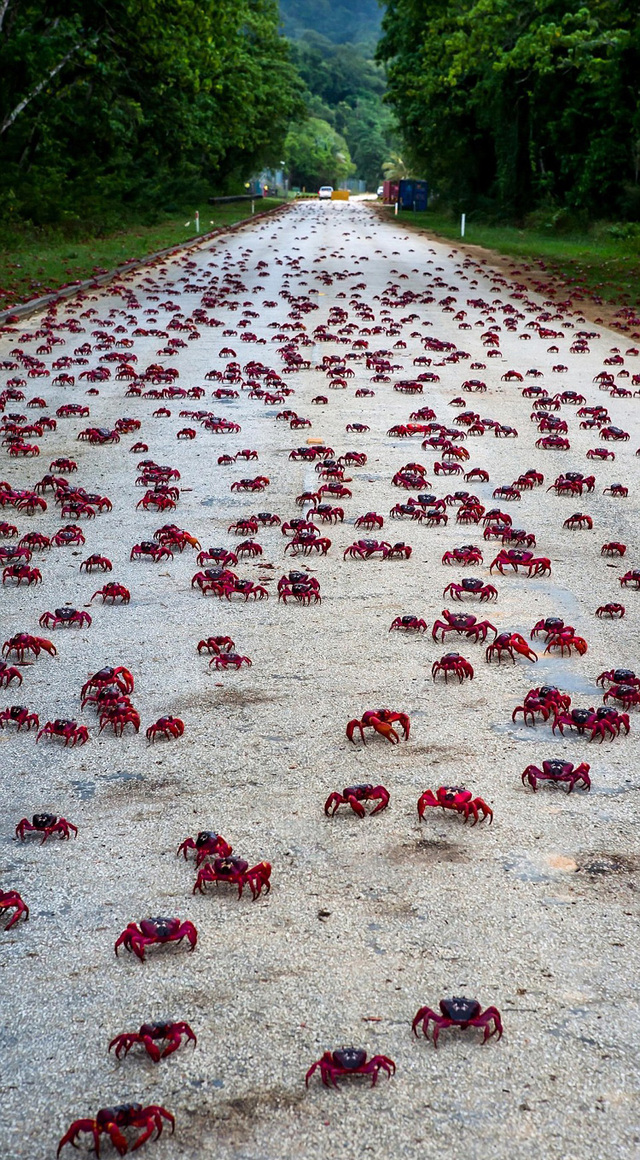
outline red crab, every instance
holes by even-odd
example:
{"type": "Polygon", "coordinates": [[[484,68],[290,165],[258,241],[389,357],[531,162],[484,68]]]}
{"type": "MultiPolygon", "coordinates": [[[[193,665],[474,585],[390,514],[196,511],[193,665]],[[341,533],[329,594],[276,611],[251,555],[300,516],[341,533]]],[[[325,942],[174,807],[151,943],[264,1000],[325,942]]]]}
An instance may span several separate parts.
{"type": "Polygon", "coordinates": [[[453,613],[448,610],[443,610],[441,614],[445,620],[435,620],[432,630],[432,637],[434,641],[438,641],[438,633],[440,630],[443,643],[447,632],[454,631],[460,635],[464,635],[469,639],[485,641],[488,631],[493,631],[495,636],[497,629],[488,620],[478,621],[476,617],[471,614],[453,613]]]}
{"type": "Polygon", "coordinates": [[[450,594],[453,599],[462,600],[464,595],[470,595],[479,598],[480,602],[488,602],[497,598],[498,593],[493,585],[485,584],[480,578],[463,578],[460,583],[453,582],[448,585],[443,592],[443,598],[450,594]]]}
{"type": "Polygon", "coordinates": [[[100,691],[110,686],[114,685],[121,693],[128,694],[132,693],[134,689],[134,678],[128,669],[123,666],[108,667],[103,668],[86,681],[81,690],[82,704],[93,691],[100,691]]]}
{"type": "Polygon", "coordinates": [[[76,1140],[80,1133],[92,1133],[96,1156],[99,1156],[100,1138],[102,1134],[107,1135],[121,1157],[131,1150],[136,1150],[150,1138],[155,1130],[158,1138],[163,1130],[163,1120],[170,1121],[172,1133],[175,1125],[175,1117],[161,1105],[150,1105],[143,1107],[139,1102],[100,1109],[97,1113],[95,1119],[84,1118],[74,1121],[60,1141],[56,1156],[68,1142],[77,1147],[76,1140]],[[131,1149],[122,1129],[129,1128],[142,1129],[131,1149]]]}
{"type": "Polygon", "coordinates": [[[13,890],[0,891],[0,917],[4,918],[7,911],[14,910],[15,912],[11,917],[5,928],[6,932],[22,919],[27,922],[29,915],[29,908],[23,900],[18,892],[13,890]]]}
{"type": "Polygon", "coordinates": [[[608,617],[622,619],[625,615],[625,606],[619,603],[611,602],[606,604],[599,606],[596,611],[595,615],[600,618],[608,617]]]}
{"type": "Polygon", "coordinates": [[[203,893],[207,883],[211,882],[220,883],[220,882],[238,886],[238,897],[241,897],[245,885],[249,886],[254,901],[260,896],[263,890],[269,894],[270,886],[271,865],[264,861],[249,869],[248,862],[235,856],[218,857],[212,862],[206,862],[200,866],[193,892],[199,891],[203,893]]]}
{"type": "Polygon", "coordinates": [[[391,546],[389,543],[375,540],[358,540],[346,549],[343,554],[343,559],[349,558],[367,560],[376,555],[386,558],[391,546]]]}
{"type": "Polygon", "coordinates": [[[92,617],[86,612],[67,607],[55,609],[54,613],[48,612],[43,613],[39,620],[40,626],[49,629],[61,626],[68,626],[77,625],[80,627],[89,627],[92,622],[92,617]]]}
{"type": "Polygon", "coordinates": [[[120,1033],[109,1043],[108,1052],[115,1048],[116,1058],[120,1059],[122,1055],[126,1056],[133,1045],[139,1043],[143,1045],[148,1055],[156,1062],[168,1056],[180,1048],[184,1035],[185,1041],[193,1041],[195,1047],[198,1039],[187,1022],[170,1022],[144,1023],[137,1032],[120,1033]],[[165,1043],[161,1050],[156,1044],[157,1040],[165,1043]]]}
{"type": "Polygon", "coordinates": [[[326,522],[333,523],[344,520],[344,509],[340,507],[333,507],[329,504],[320,503],[314,510],[308,514],[311,521],[317,517],[324,523],[326,522]]]}
{"type": "Polygon", "coordinates": [[[562,631],[565,627],[564,621],[560,618],[552,616],[538,621],[533,628],[530,635],[532,640],[543,633],[545,634],[545,642],[550,636],[562,631]]]}
{"type": "Polygon", "coordinates": [[[447,683],[449,674],[456,676],[461,684],[465,678],[473,679],[474,675],[474,671],[472,665],[460,654],[456,652],[449,652],[441,657],[439,661],[434,662],[432,666],[432,677],[434,681],[439,673],[443,673],[445,678],[445,683],[447,683]]]}
{"type": "Polygon", "coordinates": [[[248,667],[252,667],[252,662],[249,657],[238,654],[234,652],[226,652],[212,657],[209,664],[217,669],[235,668],[237,670],[241,668],[243,664],[248,667]]]}
{"type": "Polygon", "coordinates": [[[165,945],[171,942],[180,942],[186,937],[193,952],[197,943],[197,930],[191,921],[182,921],[178,918],[156,917],[142,920],[139,924],[131,921],[117,939],[114,948],[117,956],[120,945],[124,946],[126,950],[132,951],[140,960],[144,961],[146,947],[157,944],[165,945]]]}
{"type": "Polygon", "coordinates": [[[112,563],[107,557],[97,554],[92,554],[80,564],[80,571],[91,572],[95,568],[101,571],[112,571],[112,563]]]}
{"type": "Polygon", "coordinates": [[[48,837],[55,835],[64,840],[70,839],[72,830],[75,838],[77,834],[77,827],[64,818],[44,813],[33,815],[31,823],[27,818],[23,818],[18,824],[15,831],[16,835],[21,841],[25,841],[25,835],[30,832],[43,835],[41,844],[44,844],[48,837]]]}
{"type": "Polygon", "coordinates": [[[22,684],[23,678],[19,670],[14,666],[9,665],[7,662],[0,660],[0,687],[7,687],[12,681],[17,679],[20,685],[22,684]]]}
{"type": "Polygon", "coordinates": [[[358,528],[362,527],[368,531],[383,527],[384,523],[384,517],[374,512],[367,512],[355,520],[355,527],[358,528]]]}
{"type": "Polygon", "coordinates": [[[492,644],[486,648],[486,662],[491,662],[495,654],[500,663],[503,653],[507,653],[515,664],[515,652],[534,662],[538,659],[537,655],[530,647],[521,634],[505,632],[498,635],[492,644]]]}
{"type": "Polygon", "coordinates": [[[204,650],[215,655],[219,655],[223,653],[232,653],[235,649],[235,642],[228,636],[220,636],[212,637],[200,640],[197,646],[197,650],[200,655],[204,650]]]}
{"type": "Polygon", "coordinates": [[[471,814],[473,818],[472,825],[476,824],[479,820],[483,821],[488,816],[491,824],[493,817],[493,812],[481,797],[473,797],[472,793],[463,786],[440,786],[435,795],[430,788],[424,792],[418,800],[417,808],[420,820],[423,820],[427,807],[440,807],[444,810],[452,810],[463,814],[465,824],[471,814]],[[483,817],[478,817],[480,812],[483,817]]]}
{"type": "Polygon", "coordinates": [[[608,542],[603,545],[601,549],[601,555],[614,556],[624,556],[626,552],[626,545],[619,542],[608,542]]]}
{"type": "Polygon", "coordinates": [[[433,1023],[432,1035],[434,1045],[436,1049],[440,1032],[451,1027],[457,1027],[462,1031],[472,1027],[480,1027],[483,1031],[483,1045],[494,1033],[501,1039],[503,1028],[500,1013],[496,1007],[490,1006],[483,1011],[478,1000],[461,997],[454,998],[439,1000],[440,1015],[427,1006],[421,1007],[414,1018],[412,1026],[414,1034],[418,1033],[419,1025],[428,1039],[429,1023],[433,1023]]]}
{"type": "Polygon", "coordinates": [[[43,650],[52,656],[57,655],[57,651],[54,645],[49,641],[44,638],[36,637],[26,633],[18,633],[5,642],[2,649],[2,655],[6,657],[13,653],[18,659],[19,663],[24,662],[25,653],[32,652],[37,658],[43,650]]]}
{"type": "Polygon", "coordinates": [[[156,722],[147,728],[146,732],[146,736],[149,743],[155,741],[158,734],[162,734],[167,740],[171,737],[178,738],[184,734],[184,724],[180,718],[171,716],[164,716],[159,718],[156,722]]]}
{"type": "Polygon", "coordinates": [[[360,731],[361,739],[365,744],[364,728],[371,728],[377,733],[384,737],[393,744],[398,743],[400,739],[396,730],[392,727],[395,723],[399,724],[403,732],[404,739],[408,741],[410,730],[410,719],[406,713],[393,711],[386,709],[364,711],[362,719],[352,719],[347,723],[346,734],[348,739],[354,742],[354,734],[356,730],[360,731]]]}
{"type": "Polygon", "coordinates": [[[568,783],[568,793],[572,792],[575,785],[581,782],[587,791],[592,787],[589,776],[590,765],[584,762],[574,767],[573,763],[557,759],[551,759],[542,761],[542,769],[530,764],[522,773],[523,786],[527,781],[535,793],[538,781],[549,781],[557,785],[568,783]]]}
{"type": "Polygon", "coordinates": [[[29,712],[27,707],[15,705],[0,711],[0,729],[4,728],[7,723],[15,723],[19,732],[24,725],[29,731],[32,727],[39,728],[39,723],[38,714],[29,712]]]}
{"type": "Polygon", "coordinates": [[[19,587],[24,579],[29,587],[32,584],[42,583],[42,574],[38,568],[32,568],[25,564],[19,564],[15,563],[3,568],[2,579],[3,586],[9,580],[16,580],[19,587]]]}
{"type": "Polygon", "coordinates": [[[511,566],[516,573],[521,567],[527,569],[529,577],[550,574],[551,570],[551,563],[548,558],[540,557],[534,557],[532,552],[516,549],[500,550],[490,566],[490,573],[495,566],[503,575],[505,566],[511,566]]]}
{"type": "Polygon", "coordinates": [[[367,1061],[367,1053],[364,1049],[352,1047],[345,1047],[334,1051],[325,1051],[321,1059],[313,1063],[306,1073],[305,1082],[307,1087],[312,1074],[319,1068],[322,1082],[325,1086],[338,1086],[336,1081],[339,1077],[358,1075],[371,1075],[372,1086],[375,1086],[380,1070],[384,1070],[390,1078],[396,1071],[395,1063],[390,1058],[382,1055],[375,1055],[367,1061]]]}
{"type": "Polygon", "coordinates": [[[130,561],[144,557],[151,558],[155,563],[164,558],[173,559],[173,554],[169,548],[161,544],[156,543],[152,541],[144,541],[133,546],[130,555],[130,561]]]}
{"type": "Polygon", "coordinates": [[[603,489],[603,494],[610,494],[616,498],[626,498],[628,495],[628,487],[620,483],[614,483],[603,489]]]}
{"type": "Polygon", "coordinates": [[[112,582],[103,586],[103,588],[94,592],[91,600],[101,595],[103,603],[108,601],[112,603],[119,602],[127,605],[130,601],[130,591],[124,586],[118,583],[112,582]]]}
{"type": "Polygon", "coordinates": [[[229,857],[232,852],[232,846],[225,841],[220,835],[212,831],[200,831],[195,840],[190,837],[184,840],[178,847],[177,856],[182,853],[186,862],[189,850],[195,851],[195,857],[196,867],[208,858],[229,857]]]}
{"type": "Polygon", "coordinates": [[[85,537],[81,529],[74,525],[70,525],[59,530],[52,538],[52,544],[57,547],[65,546],[82,545],[85,543],[85,537]]]}
{"type": "Polygon", "coordinates": [[[640,678],[638,678],[633,670],[622,668],[605,671],[600,674],[595,683],[603,688],[605,682],[611,685],[625,684],[631,686],[640,686],[640,678]]]}
{"type": "Polygon", "coordinates": [[[619,577],[621,586],[626,587],[633,587],[639,590],[640,586],[640,569],[631,569],[625,573],[620,579],[619,577]]]}
{"type": "Polygon", "coordinates": [[[535,717],[538,713],[543,721],[547,721],[551,715],[568,710],[572,701],[569,695],[563,694],[554,686],[543,686],[529,690],[525,696],[523,704],[515,707],[512,713],[512,721],[515,722],[517,714],[522,712],[525,725],[527,724],[527,717],[531,715],[531,724],[535,724],[535,717]]]}
{"type": "Polygon", "coordinates": [[[79,725],[75,720],[67,719],[56,719],[52,722],[47,722],[39,732],[36,737],[36,743],[43,736],[64,739],[65,747],[70,743],[74,746],[77,744],[85,744],[89,739],[87,727],[83,725],[79,725]]]}
{"type": "Polygon", "coordinates": [[[563,526],[569,529],[581,529],[585,528],[589,529],[593,529],[593,518],[586,514],[577,512],[565,519],[563,526]]]}
{"type": "Polygon", "coordinates": [[[427,632],[427,624],[423,619],[413,615],[405,615],[396,617],[390,626],[389,631],[422,632],[427,632]]]}
{"type": "Polygon", "coordinates": [[[563,735],[565,725],[576,729],[581,736],[586,729],[591,730],[590,742],[599,737],[601,743],[607,734],[610,740],[619,735],[622,727],[628,735],[630,726],[628,714],[620,713],[614,707],[602,706],[596,710],[592,707],[588,709],[574,709],[569,712],[557,713],[552,728],[555,733],[556,726],[563,735]]]}
{"type": "Polygon", "coordinates": [[[361,818],[365,816],[366,812],[363,803],[377,800],[378,803],[371,812],[371,816],[387,808],[390,797],[389,793],[383,785],[363,784],[344,788],[341,794],[334,790],[328,797],[324,806],[324,811],[327,816],[333,816],[341,805],[345,804],[349,805],[354,813],[361,818]]]}
{"type": "Polygon", "coordinates": [[[583,637],[577,636],[572,626],[564,626],[563,628],[549,635],[545,650],[545,654],[549,653],[554,649],[559,648],[562,657],[566,648],[570,656],[572,647],[582,656],[587,652],[588,648],[587,642],[583,637]]]}
{"type": "Polygon", "coordinates": [[[467,566],[478,564],[482,564],[483,558],[481,550],[473,545],[466,545],[443,553],[442,562],[445,565],[461,564],[467,566]]]}

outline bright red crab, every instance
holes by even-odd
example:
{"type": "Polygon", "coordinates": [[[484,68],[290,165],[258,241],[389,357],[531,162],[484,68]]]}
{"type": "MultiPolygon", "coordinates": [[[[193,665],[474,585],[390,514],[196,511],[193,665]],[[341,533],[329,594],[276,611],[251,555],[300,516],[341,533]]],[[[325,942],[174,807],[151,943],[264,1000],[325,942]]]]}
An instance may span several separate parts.
{"type": "Polygon", "coordinates": [[[131,694],[134,689],[134,678],[128,669],[123,666],[108,666],[101,669],[85,682],[81,690],[81,696],[83,703],[92,691],[99,691],[114,684],[123,694],[131,694]]]}
{"type": "Polygon", "coordinates": [[[353,719],[347,723],[346,734],[348,739],[354,742],[354,733],[359,730],[363,743],[365,743],[364,728],[371,728],[377,733],[384,737],[393,744],[398,743],[400,739],[397,732],[393,727],[395,723],[399,724],[403,732],[404,739],[408,741],[410,730],[410,719],[406,713],[393,711],[386,709],[364,711],[362,719],[353,719]]]}
{"type": "Polygon", "coordinates": [[[32,652],[37,658],[42,651],[46,651],[49,655],[53,656],[57,655],[57,651],[54,645],[49,641],[44,638],[36,637],[26,633],[18,633],[3,643],[2,655],[6,657],[13,653],[17,657],[19,662],[23,663],[26,653],[32,652]]]}
{"type": "Polygon", "coordinates": [[[0,917],[4,918],[7,912],[11,910],[15,911],[4,928],[6,932],[21,920],[28,921],[29,915],[29,908],[23,900],[18,892],[13,890],[0,891],[0,917]]]}
{"type": "Polygon", "coordinates": [[[624,617],[626,612],[625,606],[619,603],[611,602],[600,606],[596,610],[595,615],[601,619],[606,617],[620,619],[624,617]]]}
{"type": "Polygon", "coordinates": [[[195,862],[197,867],[208,858],[229,857],[232,852],[232,847],[223,837],[212,831],[200,831],[194,839],[189,837],[180,844],[177,851],[178,858],[181,852],[186,862],[189,851],[193,850],[195,854],[195,862]]]}
{"type": "Polygon", "coordinates": [[[101,1134],[108,1136],[119,1155],[123,1156],[130,1150],[136,1150],[150,1138],[155,1130],[159,1138],[163,1128],[163,1120],[170,1122],[172,1133],[175,1125],[175,1117],[161,1105],[150,1105],[143,1107],[139,1102],[100,1109],[97,1113],[95,1119],[84,1118],[74,1121],[60,1141],[57,1151],[57,1157],[68,1142],[77,1148],[76,1139],[82,1133],[90,1133],[93,1137],[95,1154],[99,1156],[101,1134]],[[142,1130],[129,1150],[129,1141],[122,1130],[131,1128],[142,1130]]]}
{"type": "Polygon", "coordinates": [[[568,517],[563,523],[563,527],[570,529],[581,529],[585,528],[589,529],[593,529],[593,522],[592,517],[584,513],[577,512],[568,517]]]}
{"type": "Polygon", "coordinates": [[[250,868],[248,862],[235,856],[217,857],[213,862],[206,862],[200,866],[193,892],[198,891],[204,893],[206,884],[212,882],[216,884],[223,883],[238,886],[238,898],[242,896],[244,886],[248,885],[254,901],[260,896],[263,890],[269,894],[270,886],[271,865],[264,861],[250,868]]]}
{"type": "Polygon", "coordinates": [[[224,653],[232,653],[235,649],[235,642],[228,636],[212,636],[200,641],[197,646],[197,650],[200,655],[204,650],[214,655],[220,655],[224,653]]]}
{"type": "Polygon", "coordinates": [[[102,589],[98,590],[92,595],[91,600],[95,599],[98,595],[102,597],[103,604],[109,602],[113,604],[117,602],[124,604],[129,604],[131,597],[130,591],[123,585],[115,582],[111,582],[104,585],[102,589]]]}
{"type": "Polygon", "coordinates": [[[474,671],[472,665],[460,654],[456,652],[450,652],[445,654],[437,661],[432,664],[432,679],[435,680],[440,673],[444,674],[446,684],[448,681],[448,675],[451,674],[457,677],[461,684],[465,678],[473,679],[474,675],[474,671]]]}
{"type": "Polygon", "coordinates": [[[86,612],[67,607],[56,609],[53,613],[49,612],[43,613],[39,620],[40,626],[50,629],[62,626],[70,627],[75,625],[81,627],[89,627],[92,622],[92,617],[86,612]]]}
{"type": "Polygon", "coordinates": [[[14,666],[9,665],[7,662],[0,660],[0,687],[7,687],[11,684],[13,680],[18,680],[19,684],[21,685],[23,681],[22,673],[14,666]]]}
{"type": "Polygon", "coordinates": [[[15,831],[16,835],[23,842],[27,833],[32,833],[43,835],[41,844],[45,843],[48,837],[55,835],[64,841],[70,839],[72,830],[75,838],[78,831],[76,826],[64,818],[45,813],[33,815],[31,823],[27,818],[23,818],[16,827],[15,831]]]}
{"type": "Polygon", "coordinates": [[[120,945],[134,953],[140,960],[144,962],[146,948],[153,945],[166,945],[171,942],[180,942],[186,937],[190,945],[190,951],[194,950],[197,943],[197,931],[193,923],[187,920],[183,922],[178,918],[156,917],[142,920],[137,924],[131,921],[117,939],[114,948],[117,956],[120,945]]]}
{"type": "Polygon", "coordinates": [[[601,549],[601,555],[614,556],[624,556],[626,552],[626,545],[619,542],[608,542],[603,545],[601,549]]]}
{"type": "Polygon", "coordinates": [[[425,620],[414,615],[403,615],[395,618],[388,631],[419,632],[426,632],[428,627],[425,620]]]}
{"type": "Polygon", "coordinates": [[[434,641],[438,641],[438,632],[440,632],[442,642],[444,642],[446,633],[453,631],[477,642],[486,640],[487,633],[491,631],[496,635],[497,629],[488,620],[478,621],[476,617],[471,614],[453,613],[448,610],[443,610],[441,614],[444,620],[435,620],[432,630],[432,637],[434,641]]]}
{"type": "Polygon", "coordinates": [[[452,582],[444,589],[443,598],[449,594],[453,599],[462,600],[465,595],[479,598],[480,602],[487,602],[497,599],[498,594],[496,588],[490,584],[485,584],[480,578],[464,577],[460,583],[452,582]]]}
{"type": "Polygon", "coordinates": [[[521,568],[526,568],[529,576],[547,575],[551,573],[551,561],[547,558],[534,556],[532,552],[518,549],[500,550],[490,566],[490,573],[495,566],[503,575],[505,567],[510,566],[515,573],[521,568]]]}
{"type": "Polygon", "coordinates": [[[363,784],[344,788],[342,792],[334,791],[330,794],[325,803],[324,810],[326,816],[332,817],[341,805],[349,805],[354,813],[361,818],[366,816],[366,811],[363,803],[373,801],[378,803],[371,812],[371,816],[387,808],[390,798],[389,792],[381,785],[363,784]]]}
{"type": "Polygon", "coordinates": [[[86,726],[78,724],[75,720],[67,719],[55,719],[53,722],[49,721],[39,731],[36,737],[36,742],[38,742],[42,736],[53,738],[63,739],[66,748],[70,742],[72,746],[79,744],[84,745],[89,739],[89,734],[86,726]]]}
{"type": "Polygon", "coordinates": [[[590,765],[584,762],[574,767],[573,763],[559,759],[551,759],[542,761],[542,769],[530,764],[522,773],[523,786],[527,782],[536,793],[538,781],[547,781],[559,785],[567,783],[568,787],[568,793],[572,792],[574,786],[581,783],[587,791],[591,788],[591,782],[589,776],[590,765]]]}
{"type": "Polygon", "coordinates": [[[92,572],[95,569],[102,571],[112,571],[112,563],[107,557],[97,554],[92,554],[80,564],[80,571],[92,572]]]}
{"type": "Polygon", "coordinates": [[[493,811],[482,798],[475,796],[463,786],[440,786],[435,794],[430,788],[424,792],[418,800],[417,807],[420,820],[424,820],[425,812],[428,807],[442,808],[444,810],[452,810],[463,815],[465,824],[471,815],[473,819],[472,826],[479,821],[484,821],[487,816],[491,824],[493,817],[493,811]]]}
{"type": "Polygon", "coordinates": [[[624,574],[620,579],[619,577],[621,586],[626,587],[632,587],[640,590],[640,569],[631,569],[624,574]]]}
{"type": "Polygon", "coordinates": [[[133,546],[130,555],[130,560],[136,560],[142,557],[150,558],[155,562],[164,559],[173,559],[173,554],[169,548],[161,544],[156,543],[152,541],[144,541],[133,546]]]}
{"type": "Polygon", "coordinates": [[[525,726],[528,722],[526,718],[531,717],[531,725],[535,724],[536,715],[539,715],[545,723],[551,716],[570,709],[571,699],[568,694],[563,694],[555,686],[543,686],[529,690],[525,696],[523,704],[515,707],[512,713],[512,722],[516,720],[518,713],[522,712],[525,726]]]}
{"type": "Polygon", "coordinates": [[[372,1080],[372,1086],[375,1086],[379,1073],[382,1069],[390,1078],[396,1071],[395,1063],[390,1058],[382,1055],[375,1055],[367,1061],[367,1052],[363,1049],[352,1047],[346,1047],[333,1051],[325,1051],[321,1059],[313,1063],[306,1073],[305,1081],[306,1087],[316,1069],[320,1069],[321,1080],[324,1085],[338,1087],[337,1078],[359,1075],[370,1075],[372,1080]]]}
{"type": "Polygon", "coordinates": [[[38,713],[31,713],[26,707],[15,705],[0,711],[0,729],[4,728],[6,724],[15,723],[19,732],[23,726],[29,730],[33,727],[38,728],[39,724],[38,713]]]}
{"type": "Polygon", "coordinates": [[[553,733],[558,728],[563,735],[565,727],[573,728],[582,736],[587,729],[591,731],[590,742],[598,738],[602,742],[607,735],[610,741],[619,735],[622,728],[628,735],[630,726],[628,713],[621,713],[613,707],[601,706],[597,710],[592,707],[585,709],[574,709],[567,712],[558,712],[552,726],[553,733]]]}
{"type": "Polygon", "coordinates": [[[432,1034],[434,1046],[436,1049],[440,1032],[451,1027],[456,1027],[463,1031],[471,1027],[480,1027],[483,1031],[483,1044],[496,1033],[499,1040],[504,1032],[499,1010],[493,1005],[483,1011],[478,1000],[462,997],[452,997],[454,998],[439,1000],[440,1015],[427,1006],[421,1007],[415,1015],[412,1026],[413,1032],[417,1035],[420,1025],[424,1034],[428,1039],[429,1025],[433,1024],[432,1034]]]}
{"type": "Polygon", "coordinates": [[[442,558],[442,563],[446,565],[460,564],[466,566],[482,564],[483,558],[481,550],[473,545],[467,545],[445,552],[442,558]]]}
{"type": "Polygon", "coordinates": [[[146,729],[146,736],[149,743],[155,741],[159,733],[166,739],[173,738],[178,738],[183,735],[185,726],[180,718],[171,716],[163,716],[146,729]]]}
{"type": "Polygon", "coordinates": [[[233,652],[226,652],[221,654],[215,655],[209,660],[209,665],[215,667],[217,670],[231,668],[238,670],[245,664],[247,668],[252,666],[252,662],[250,658],[233,652]]]}
{"type": "Polygon", "coordinates": [[[562,657],[566,649],[570,656],[573,647],[582,656],[587,652],[588,646],[585,639],[575,634],[575,631],[572,626],[565,626],[556,632],[551,633],[548,637],[545,653],[546,655],[555,649],[559,649],[562,657]]]}
{"type": "Polygon", "coordinates": [[[521,634],[505,632],[498,635],[492,644],[486,648],[486,662],[491,662],[495,655],[500,663],[504,652],[509,655],[515,664],[515,652],[534,662],[538,659],[537,655],[530,647],[521,634]]]}
{"type": "Polygon", "coordinates": [[[24,581],[30,586],[34,584],[42,583],[42,574],[38,568],[33,568],[25,564],[19,564],[15,563],[9,565],[3,569],[2,578],[3,586],[9,580],[15,580],[18,587],[24,581]]]}
{"type": "Polygon", "coordinates": [[[108,1052],[115,1048],[116,1058],[126,1057],[130,1049],[136,1044],[141,1044],[154,1062],[166,1057],[178,1050],[182,1044],[183,1040],[193,1042],[195,1047],[198,1039],[187,1022],[156,1022],[143,1024],[137,1032],[127,1032],[118,1034],[109,1044],[108,1052]],[[161,1047],[157,1046],[158,1042],[165,1045],[161,1047]]]}

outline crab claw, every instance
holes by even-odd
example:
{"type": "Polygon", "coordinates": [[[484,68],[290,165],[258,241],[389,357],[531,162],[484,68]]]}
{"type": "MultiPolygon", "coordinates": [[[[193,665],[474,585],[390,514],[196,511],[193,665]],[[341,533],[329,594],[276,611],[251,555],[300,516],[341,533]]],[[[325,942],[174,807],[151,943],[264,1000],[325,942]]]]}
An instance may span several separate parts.
{"type": "Polygon", "coordinates": [[[513,633],[511,639],[511,647],[518,653],[533,661],[537,661],[538,657],[534,650],[532,650],[523,636],[517,633],[513,633]]]}

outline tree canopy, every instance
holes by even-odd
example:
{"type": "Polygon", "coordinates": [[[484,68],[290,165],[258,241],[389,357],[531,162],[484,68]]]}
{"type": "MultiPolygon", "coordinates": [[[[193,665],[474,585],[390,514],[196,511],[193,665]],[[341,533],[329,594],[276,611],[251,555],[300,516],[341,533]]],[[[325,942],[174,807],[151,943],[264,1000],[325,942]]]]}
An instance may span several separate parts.
{"type": "Polygon", "coordinates": [[[586,214],[640,217],[640,9],[633,0],[464,0],[387,0],[377,58],[387,66],[389,100],[408,146],[429,177],[450,200],[464,206],[493,206],[519,216],[544,201],[586,214]]]}
{"type": "Polygon", "coordinates": [[[229,188],[265,163],[279,159],[289,122],[304,111],[301,86],[280,31],[277,0],[108,0],[0,0],[0,214],[41,223],[81,214],[108,215],[110,207],[167,205],[187,191],[200,196],[204,190],[229,188]]]}

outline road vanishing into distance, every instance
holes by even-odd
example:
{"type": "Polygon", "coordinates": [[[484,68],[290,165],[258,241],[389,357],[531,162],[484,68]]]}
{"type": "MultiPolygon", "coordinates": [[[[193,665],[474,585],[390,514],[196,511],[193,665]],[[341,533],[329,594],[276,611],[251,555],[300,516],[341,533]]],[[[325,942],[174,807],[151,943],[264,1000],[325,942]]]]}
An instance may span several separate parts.
{"type": "MultiPolygon", "coordinates": [[[[132,1145],[149,1129],[143,1153],[159,1160],[567,1159],[637,1156],[640,1142],[638,940],[640,730],[635,677],[613,678],[616,669],[639,670],[640,591],[632,576],[639,566],[640,401],[633,395],[640,357],[622,337],[530,292],[514,270],[505,272],[381,218],[366,203],[304,203],[121,279],[101,291],[80,294],[0,335],[4,567],[39,569],[39,577],[9,572],[0,594],[6,668],[0,711],[16,705],[38,715],[39,730],[7,714],[0,732],[2,891],[16,891],[29,908],[2,936],[2,1153],[5,1160],[46,1160],[77,1119],[82,1156],[93,1147],[92,1122],[112,1125],[111,1138],[132,1145]],[[460,996],[500,1013],[503,1037],[459,1024],[441,1030],[436,1050],[432,1023],[411,1028],[418,1009],[460,996]],[[187,1022],[197,1039],[156,1062],[139,1042],[118,1060],[109,1043],[145,1023],[187,1022]],[[125,945],[113,947],[127,925],[158,916],[194,925],[198,940],[146,945],[143,961],[125,945]],[[372,1087],[369,1075],[337,1076],[337,1088],[323,1086],[315,1061],[343,1047],[390,1059],[372,1087]],[[184,840],[212,830],[258,876],[244,875],[242,897],[229,880],[244,864],[216,861],[223,843],[199,867],[209,867],[196,894],[195,849],[175,855],[184,840]],[[417,800],[428,790],[465,786],[490,812],[425,807],[420,821],[417,800]],[[347,801],[327,817],[324,801],[347,786],[385,787],[359,817],[347,801]],[[48,812],[78,828],[68,840],[14,828],[48,812]],[[489,567],[501,551],[527,551],[549,565],[489,567]],[[125,667],[118,689],[106,675],[88,686],[94,700],[81,704],[81,689],[104,666],[125,667]],[[10,558],[30,532],[63,542],[10,558]],[[137,1103],[161,1113],[114,1113],[95,1121],[98,1110],[137,1103]],[[54,643],[21,653],[11,638],[22,633],[54,643]],[[560,692],[536,695],[534,713],[515,715],[530,690],[551,686],[560,692]],[[109,583],[128,590],[129,603],[93,597],[109,583]],[[458,652],[472,668],[431,669],[447,653],[458,652]],[[147,742],[145,731],[162,717],[183,723],[147,742]],[[412,548],[345,551],[359,539],[412,548]],[[427,630],[389,629],[397,617],[415,616],[427,630]],[[577,486],[548,490],[560,474],[578,473],[577,486]],[[111,561],[111,571],[80,567],[94,554],[111,561]],[[252,661],[236,669],[220,657],[231,651],[252,661]],[[479,549],[445,565],[442,556],[462,547],[479,549]],[[589,766],[587,779],[573,783],[566,770],[589,766]],[[626,555],[602,554],[603,544],[625,544],[626,555]],[[262,479],[255,491],[233,489],[237,481],[262,479]],[[372,512],[383,519],[364,528],[356,519],[372,512]],[[144,545],[170,545],[156,561],[144,545]],[[54,461],[72,459],[78,471],[65,472],[54,461]],[[613,603],[625,616],[595,615],[613,603]],[[521,778],[530,765],[550,776],[521,778]],[[17,492],[37,493],[46,511],[17,492]],[[586,458],[602,446],[615,458],[586,458]]],[[[116,1155],[106,1129],[100,1155],[116,1155]]]]}

